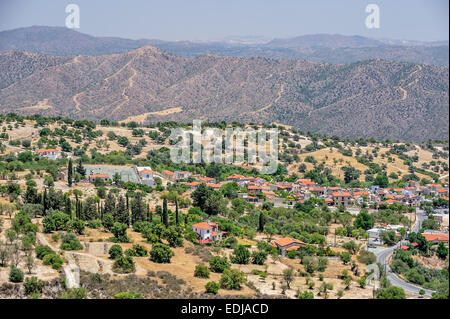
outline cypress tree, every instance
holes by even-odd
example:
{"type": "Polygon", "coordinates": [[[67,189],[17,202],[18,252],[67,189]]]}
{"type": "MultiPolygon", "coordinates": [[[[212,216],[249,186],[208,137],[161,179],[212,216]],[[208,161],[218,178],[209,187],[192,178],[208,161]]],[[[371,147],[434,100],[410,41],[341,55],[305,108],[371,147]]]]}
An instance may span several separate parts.
{"type": "Polygon", "coordinates": [[[188,224],[188,215],[185,215],[185,228],[187,228],[188,224]]]}
{"type": "Polygon", "coordinates": [[[258,230],[261,232],[265,231],[264,230],[264,224],[265,222],[263,212],[261,212],[259,216],[259,225],[258,230]]]}
{"type": "Polygon", "coordinates": [[[67,214],[69,215],[72,220],[73,218],[71,208],[71,204],[70,197],[68,196],[66,196],[65,207],[66,211],[66,215],[67,214]]]}
{"type": "Polygon", "coordinates": [[[164,198],[163,203],[163,213],[162,220],[165,226],[168,227],[168,215],[167,200],[168,199],[164,198]]]}
{"type": "Polygon", "coordinates": [[[124,196],[120,196],[118,202],[117,208],[114,213],[113,215],[114,217],[114,221],[117,222],[129,225],[129,216],[125,201],[123,197],[124,196]]]}
{"type": "Polygon", "coordinates": [[[72,180],[73,166],[72,159],[69,159],[68,168],[68,183],[69,187],[72,187],[72,183],[73,179],[72,180]]]}
{"type": "Polygon", "coordinates": [[[146,220],[149,221],[150,221],[150,210],[148,202],[146,205],[146,220]]]}
{"type": "Polygon", "coordinates": [[[43,215],[46,216],[47,209],[48,209],[47,188],[44,189],[42,204],[43,206],[43,215]]]}
{"type": "Polygon", "coordinates": [[[176,198],[175,202],[176,206],[176,225],[179,225],[179,214],[178,205],[178,201],[176,198]]]}

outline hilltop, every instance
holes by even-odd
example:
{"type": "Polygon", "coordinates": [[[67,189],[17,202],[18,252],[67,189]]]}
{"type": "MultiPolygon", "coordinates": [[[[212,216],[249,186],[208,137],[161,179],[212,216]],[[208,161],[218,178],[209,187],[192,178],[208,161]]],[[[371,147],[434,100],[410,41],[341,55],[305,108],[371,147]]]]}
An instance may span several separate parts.
{"type": "Polygon", "coordinates": [[[352,138],[367,138],[421,141],[446,138],[449,134],[448,125],[448,68],[382,60],[371,60],[342,65],[293,60],[277,60],[260,57],[247,58],[221,57],[209,55],[192,58],[176,56],[151,46],[147,46],[120,54],[89,56],[54,56],[18,51],[0,52],[0,69],[5,71],[0,74],[0,113],[14,112],[27,115],[36,113],[48,116],[67,116],[77,119],[88,118],[98,120],[105,118],[113,120],[125,120],[131,116],[141,116],[141,122],[173,121],[188,122],[197,119],[212,121],[235,121],[263,123],[279,122],[306,131],[352,138]]]}

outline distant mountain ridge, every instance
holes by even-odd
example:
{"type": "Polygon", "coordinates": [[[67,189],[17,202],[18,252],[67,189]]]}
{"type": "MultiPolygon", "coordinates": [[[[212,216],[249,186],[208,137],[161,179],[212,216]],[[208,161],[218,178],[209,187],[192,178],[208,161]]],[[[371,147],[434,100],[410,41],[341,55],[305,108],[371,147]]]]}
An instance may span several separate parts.
{"type": "Polygon", "coordinates": [[[122,120],[132,117],[141,122],[172,121],[187,122],[197,119],[213,121],[233,121],[266,123],[277,122],[291,125],[301,130],[354,138],[369,137],[419,141],[448,138],[449,102],[449,71],[446,67],[389,61],[377,59],[342,65],[295,60],[278,60],[261,57],[241,58],[206,55],[190,58],[173,55],[154,47],[146,46],[120,54],[93,56],[55,56],[17,51],[0,52],[0,113],[41,114],[48,116],[65,116],[77,119],[99,120],[103,118],[122,120]]]}
{"type": "Polygon", "coordinates": [[[63,27],[34,26],[0,32],[0,52],[16,50],[55,55],[92,55],[119,54],[145,46],[153,46],[173,54],[189,57],[194,57],[209,54],[221,56],[248,57],[254,57],[258,56],[279,59],[301,59],[315,62],[336,63],[349,63],[377,58],[396,61],[449,66],[448,42],[427,43],[414,41],[384,40],[379,40],[358,36],[351,36],[323,34],[308,35],[285,39],[276,39],[263,43],[256,37],[239,38],[235,37],[224,38],[223,42],[217,41],[203,41],[199,42],[185,41],[167,41],[152,39],[145,39],[135,40],[111,37],[95,37],[63,27]]]}

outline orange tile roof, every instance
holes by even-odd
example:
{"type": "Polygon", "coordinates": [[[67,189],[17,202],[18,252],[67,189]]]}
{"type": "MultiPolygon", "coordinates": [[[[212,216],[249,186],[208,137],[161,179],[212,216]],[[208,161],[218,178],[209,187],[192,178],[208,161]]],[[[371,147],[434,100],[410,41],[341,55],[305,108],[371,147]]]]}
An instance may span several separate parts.
{"type": "Polygon", "coordinates": [[[215,188],[220,188],[221,186],[221,184],[207,184],[208,187],[215,188]]]}
{"type": "Polygon", "coordinates": [[[365,191],[360,191],[362,192],[354,192],[353,195],[358,196],[365,196],[363,195],[368,196],[369,194],[369,192],[365,191]]]}
{"type": "Polygon", "coordinates": [[[146,173],[150,173],[155,174],[156,172],[152,170],[148,170],[147,169],[140,171],[140,173],[145,174],[146,173]]]}
{"type": "Polygon", "coordinates": [[[174,172],[167,170],[163,171],[168,175],[174,175],[174,172]]]}
{"type": "Polygon", "coordinates": [[[40,153],[45,152],[55,152],[58,150],[56,149],[40,149],[36,152],[40,153]]]}
{"type": "Polygon", "coordinates": [[[91,174],[90,177],[93,178],[109,178],[109,175],[107,174],[91,174]]]}
{"type": "Polygon", "coordinates": [[[331,196],[338,197],[351,197],[351,194],[347,192],[335,192],[331,194],[333,195],[331,196]]]}
{"type": "Polygon", "coordinates": [[[201,183],[197,181],[194,181],[185,185],[190,186],[196,186],[200,184],[201,184],[201,183]]]}
{"type": "Polygon", "coordinates": [[[449,192],[445,189],[442,188],[435,190],[440,193],[445,193],[449,192]]]}
{"type": "Polygon", "coordinates": [[[288,237],[284,237],[273,241],[273,243],[278,245],[279,246],[283,247],[293,243],[296,243],[302,245],[306,245],[305,243],[299,240],[288,237]]]}
{"type": "Polygon", "coordinates": [[[193,227],[194,227],[202,229],[208,229],[212,228],[212,227],[217,225],[216,223],[210,222],[211,223],[205,222],[199,222],[201,223],[194,224],[193,227]]]}
{"type": "Polygon", "coordinates": [[[426,233],[422,233],[423,237],[428,241],[432,241],[436,240],[441,241],[449,241],[449,234],[438,234],[426,233]]]}
{"type": "Polygon", "coordinates": [[[199,180],[206,181],[214,181],[214,178],[206,177],[200,177],[199,180]]]}

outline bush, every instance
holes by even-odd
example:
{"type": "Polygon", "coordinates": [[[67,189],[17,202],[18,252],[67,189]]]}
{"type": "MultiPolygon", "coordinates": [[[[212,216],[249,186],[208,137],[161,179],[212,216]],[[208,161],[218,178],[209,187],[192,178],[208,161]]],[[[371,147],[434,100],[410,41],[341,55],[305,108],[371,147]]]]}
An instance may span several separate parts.
{"type": "Polygon", "coordinates": [[[54,253],[54,252],[49,246],[45,245],[39,245],[35,247],[35,251],[36,255],[37,258],[42,260],[45,256],[45,255],[54,253]]]}
{"type": "Polygon", "coordinates": [[[134,293],[130,292],[126,291],[128,292],[123,292],[117,293],[113,295],[114,299],[140,299],[142,298],[142,294],[140,293],[134,293]]]}
{"type": "Polygon", "coordinates": [[[26,295],[37,294],[41,293],[44,284],[43,281],[40,280],[33,276],[34,277],[28,278],[26,278],[24,283],[25,293],[26,295]]]}
{"type": "Polygon", "coordinates": [[[86,298],[88,294],[88,290],[86,288],[82,287],[78,288],[69,289],[61,294],[61,299],[84,299],[86,298]]]}
{"type": "Polygon", "coordinates": [[[116,259],[115,260],[112,268],[114,272],[121,273],[131,273],[135,271],[135,264],[131,256],[122,256],[124,255],[120,256],[116,259]]]}
{"type": "Polygon", "coordinates": [[[63,250],[79,250],[83,249],[83,247],[78,239],[74,233],[68,233],[62,236],[62,242],[60,248],[63,250]]]}
{"type": "Polygon", "coordinates": [[[245,283],[246,279],[244,273],[236,269],[226,269],[222,275],[219,282],[221,288],[228,289],[230,290],[233,289],[239,290],[241,288],[241,284],[245,283]]]}
{"type": "Polygon", "coordinates": [[[403,288],[394,286],[392,286],[385,289],[383,289],[379,290],[376,294],[376,299],[405,299],[406,297],[403,288]]]}
{"type": "Polygon", "coordinates": [[[308,291],[303,291],[305,292],[300,292],[297,297],[299,299],[314,299],[314,295],[313,293],[308,291]]]}
{"type": "Polygon", "coordinates": [[[237,264],[248,264],[250,260],[250,254],[249,249],[242,245],[239,245],[236,249],[235,247],[233,254],[230,259],[231,259],[231,262],[237,264]]]}
{"type": "Polygon", "coordinates": [[[211,281],[212,282],[208,282],[205,286],[206,292],[209,293],[213,294],[217,294],[220,287],[218,283],[211,281]]]}
{"type": "Polygon", "coordinates": [[[9,280],[14,283],[18,283],[23,281],[24,277],[24,272],[14,266],[11,266],[10,272],[9,275],[9,280]]]}
{"type": "Polygon", "coordinates": [[[210,272],[210,271],[205,265],[201,264],[200,264],[195,267],[194,274],[195,277],[204,278],[209,278],[210,272]]]}
{"type": "Polygon", "coordinates": [[[114,260],[123,255],[123,250],[121,246],[117,244],[114,245],[113,244],[109,250],[109,258],[114,260]]]}
{"type": "Polygon", "coordinates": [[[170,263],[170,261],[173,255],[173,253],[170,248],[166,245],[162,244],[154,244],[150,252],[150,260],[157,263],[170,263]]]}
{"type": "Polygon", "coordinates": [[[50,253],[52,254],[47,254],[43,259],[43,264],[46,265],[51,265],[53,269],[57,270],[62,268],[62,265],[64,261],[63,258],[55,253],[50,253]]]}
{"type": "Polygon", "coordinates": [[[211,271],[217,273],[223,273],[225,269],[231,268],[229,267],[231,266],[228,262],[226,257],[214,256],[209,261],[211,271]]]}
{"type": "Polygon", "coordinates": [[[148,255],[148,252],[146,248],[141,245],[137,244],[135,245],[133,245],[132,249],[134,253],[134,256],[139,257],[144,257],[148,255]]]}
{"type": "Polygon", "coordinates": [[[257,251],[252,253],[252,262],[253,264],[262,265],[265,263],[268,253],[265,251],[257,251]]]}
{"type": "Polygon", "coordinates": [[[296,258],[298,254],[297,250],[291,250],[287,252],[287,257],[291,259],[292,259],[296,258]]]}
{"type": "Polygon", "coordinates": [[[362,250],[357,257],[358,261],[367,265],[369,265],[376,262],[376,258],[375,253],[364,250],[362,250]]]}

